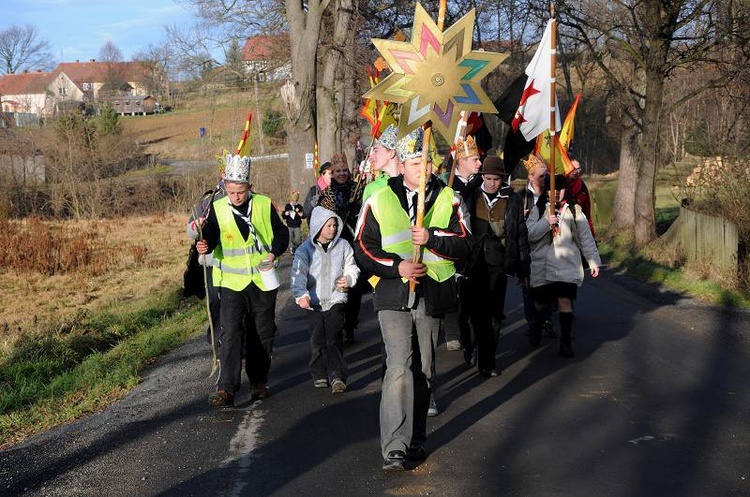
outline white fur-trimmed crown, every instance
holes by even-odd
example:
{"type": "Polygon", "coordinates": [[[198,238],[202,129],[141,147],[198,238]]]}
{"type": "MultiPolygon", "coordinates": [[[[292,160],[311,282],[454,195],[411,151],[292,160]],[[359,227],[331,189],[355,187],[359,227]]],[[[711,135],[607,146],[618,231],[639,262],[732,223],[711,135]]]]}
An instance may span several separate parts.
{"type": "Polygon", "coordinates": [[[420,127],[415,129],[399,141],[396,146],[396,150],[399,161],[403,163],[407,160],[417,158],[422,156],[423,148],[424,130],[420,127]]]}
{"type": "Polygon", "coordinates": [[[249,183],[250,171],[250,165],[251,161],[249,157],[231,154],[230,152],[225,155],[225,181],[229,182],[244,183],[249,183]]]}

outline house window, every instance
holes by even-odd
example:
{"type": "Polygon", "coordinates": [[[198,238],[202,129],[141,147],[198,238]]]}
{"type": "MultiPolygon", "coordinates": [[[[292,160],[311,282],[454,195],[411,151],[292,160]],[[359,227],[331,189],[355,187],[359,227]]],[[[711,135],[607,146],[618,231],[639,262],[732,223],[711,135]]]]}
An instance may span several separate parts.
{"type": "Polygon", "coordinates": [[[83,83],[83,89],[84,91],[88,91],[92,90],[92,83],[86,82],[87,83],[83,83]]]}
{"type": "Polygon", "coordinates": [[[59,87],[58,90],[59,95],[63,96],[67,95],[67,88],[63,87],[59,87]]]}
{"type": "Polygon", "coordinates": [[[118,101],[114,101],[114,105],[117,106],[121,105],[120,104],[120,102],[118,101]]]}

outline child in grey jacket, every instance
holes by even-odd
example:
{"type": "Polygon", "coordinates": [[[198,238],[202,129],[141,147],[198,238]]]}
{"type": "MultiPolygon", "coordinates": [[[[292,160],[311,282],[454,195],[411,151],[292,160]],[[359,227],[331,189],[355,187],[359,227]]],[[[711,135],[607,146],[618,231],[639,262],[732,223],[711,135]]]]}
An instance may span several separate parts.
{"type": "Polygon", "coordinates": [[[330,385],[334,394],[343,393],[346,388],[348,372],[343,353],[344,307],[347,300],[347,290],[356,283],[360,271],[355,262],[352,248],[346,240],[340,238],[344,223],[334,212],[318,205],[313,210],[310,217],[310,235],[295,252],[291,273],[291,290],[296,302],[300,307],[311,311],[309,324],[311,353],[310,370],[315,388],[326,388],[330,385]]]}

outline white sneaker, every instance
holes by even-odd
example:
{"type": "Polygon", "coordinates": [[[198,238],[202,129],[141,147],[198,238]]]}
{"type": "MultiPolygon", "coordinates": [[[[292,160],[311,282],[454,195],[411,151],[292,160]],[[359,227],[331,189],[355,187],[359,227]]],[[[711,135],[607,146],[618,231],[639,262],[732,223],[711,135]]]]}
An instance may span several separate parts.
{"type": "Polygon", "coordinates": [[[434,395],[431,395],[427,414],[429,418],[430,417],[434,417],[438,415],[439,411],[434,398],[434,395]]]}
{"type": "Polygon", "coordinates": [[[446,342],[446,346],[447,350],[452,351],[460,351],[461,349],[461,345],[459,340],[451,340],[446,342]]]}

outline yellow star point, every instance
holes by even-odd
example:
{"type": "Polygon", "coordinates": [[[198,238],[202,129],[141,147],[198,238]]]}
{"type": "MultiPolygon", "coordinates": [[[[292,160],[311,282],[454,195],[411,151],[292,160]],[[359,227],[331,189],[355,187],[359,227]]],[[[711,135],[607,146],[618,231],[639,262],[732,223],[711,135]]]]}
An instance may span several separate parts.
{"type": "Polygon", "coordinates": [[[508,56],[500,53],[471,50],[475,12],[474,8],[445,31],[441,31],[423,7],[417,3],[412,31],[412,39],[408,42],[393,40],[372,39],[374,44],[393,72],[365,94],[364,98],[393,101],[402,105],[399,133],[400,138],[430,120],[446,139],[453,141],[461,111],[474,112],[498,112],[481,86],[480,82],[508,56]]]}

